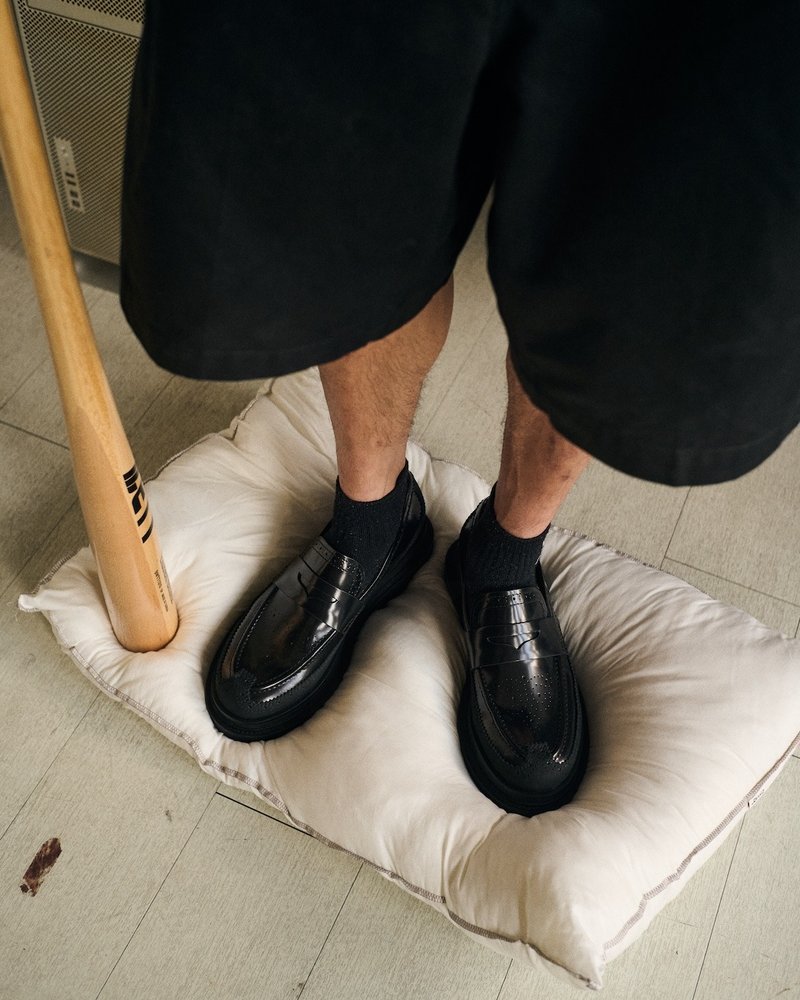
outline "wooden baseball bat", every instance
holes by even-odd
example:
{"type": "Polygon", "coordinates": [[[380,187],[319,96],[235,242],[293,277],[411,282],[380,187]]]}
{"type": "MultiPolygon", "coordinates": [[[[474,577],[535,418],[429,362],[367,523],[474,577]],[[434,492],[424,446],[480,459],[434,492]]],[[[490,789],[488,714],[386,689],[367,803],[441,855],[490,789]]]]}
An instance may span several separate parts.
{"type": "Polygon", "coordinates": [[[177,612],[143,486],[102,366],[70,251],[36,115],[9,0],[0,0],[0,151],[47,332],[68,435],[78,493],[112,627],[120,643],[129,650],[146,651],[161,648],[173,638],[178,624],[177,612]]]}

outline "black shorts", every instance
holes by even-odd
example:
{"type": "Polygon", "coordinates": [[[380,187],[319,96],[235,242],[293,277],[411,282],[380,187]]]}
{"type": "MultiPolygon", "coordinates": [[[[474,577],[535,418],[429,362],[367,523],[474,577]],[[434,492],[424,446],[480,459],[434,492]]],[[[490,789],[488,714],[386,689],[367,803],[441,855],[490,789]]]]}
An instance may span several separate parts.
{"type": "Polygon", "coordinates": [[[398,328],[416,314],[447,279],[492,185],[495,190],[488,231],[489,268],[516,369],[527,392],[563,434],[598,458],[632,475],[677,485],[733,479],[765,459],[800,420],[800,7],[796,3],[622,0],[470,0],[202,2],[151,0],[132,92],[123,199],[122,304],[133,329],[156,362],[179,374],[212,379],[265,378],[334,359],[398,328]]]}

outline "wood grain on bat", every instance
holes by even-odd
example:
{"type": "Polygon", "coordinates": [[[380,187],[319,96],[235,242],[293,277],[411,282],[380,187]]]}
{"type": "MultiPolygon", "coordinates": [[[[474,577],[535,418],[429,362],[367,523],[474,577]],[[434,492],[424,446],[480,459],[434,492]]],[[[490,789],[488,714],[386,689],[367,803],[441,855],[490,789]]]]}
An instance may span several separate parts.
{"type": "Polygon", "coordinates": [[[79,498],[113,629],[123,647],[137,651],[154,650],[168,643],[177,630],[177,613],[163,562],[159,541],[151,523],[142,530],[142,493],[140,480],[129,490],[136,465],[100,360],[83,296],[75,271],[43,144],[8,0],[0,0],[0,151],[47,332],[71,450],[79,498]]]}

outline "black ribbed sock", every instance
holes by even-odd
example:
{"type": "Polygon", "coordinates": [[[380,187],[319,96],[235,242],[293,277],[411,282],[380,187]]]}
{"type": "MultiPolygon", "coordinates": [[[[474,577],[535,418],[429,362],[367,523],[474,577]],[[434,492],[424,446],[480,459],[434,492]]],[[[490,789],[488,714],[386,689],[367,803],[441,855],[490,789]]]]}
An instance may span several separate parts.
{"type": "Polygon", "coordinates": [[[521,588],[536,585],[535,567],[540,557],[549,526],[540,535],[529,538],[520,538],[505,531],[497,521],[494,509],[494,488],[490,497],[481,510],[472,531],[465,564],[464,580],[467,591],[471,597],[485,591],[521,588]]]}
{"type": "Polygon", "coordinates": [[[325,540],[336,550],[357,560],[364,571],[365,580],[371,580],[377,573],[395,537],[402,518],[406,497],[412,481],[407,463],[399,475],[391,492],[381,499],[373,501],[354,501],[343,492],[337,478],[333,515],[330,523],[323,533],[325,540]]]}

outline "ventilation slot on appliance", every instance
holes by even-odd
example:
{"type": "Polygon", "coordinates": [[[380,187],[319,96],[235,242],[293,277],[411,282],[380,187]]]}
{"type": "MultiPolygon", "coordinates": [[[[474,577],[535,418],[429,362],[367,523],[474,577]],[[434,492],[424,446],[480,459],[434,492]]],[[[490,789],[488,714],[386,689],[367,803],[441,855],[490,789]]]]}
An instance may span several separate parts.
{"type": "Polygon", "coordinates": [[[57,159],[65,192],[67,206],[72,210],[79,212],[84,212],[83,201],[72,148],[70,141],[62,138],[54,138],[57,159]]]}

